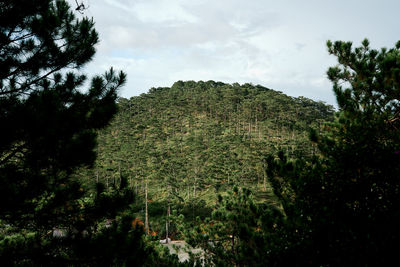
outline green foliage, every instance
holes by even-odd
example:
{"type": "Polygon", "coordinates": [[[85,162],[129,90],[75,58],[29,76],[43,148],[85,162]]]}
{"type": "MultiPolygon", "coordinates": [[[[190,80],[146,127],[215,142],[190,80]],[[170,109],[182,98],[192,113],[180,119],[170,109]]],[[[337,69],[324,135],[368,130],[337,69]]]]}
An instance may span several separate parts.
{"type": "Polygon", "coordinates": [[[42,195],[50,195],[57,191],[61,194],[72,194],[71,190],[77,189],[78,185],[68,183],[69,175],[76,167],[92,164],[95,158],[94,153],[96,130],[105,127],[116,111],[116,103],[117,90],[125,81],[125,74],[121,72],[117,77],[112,69],[102,77],[93,78],[87,94],[79,91],[86,78],[75,71],[91,60],[94,53],[94,46],[97,42],[97,34],[93,28],[94,22],[88,19],[76,20],[66,1],[14,1],[2,4],[2,19],[9,18],[2,22],[0,43],[2,68],[0,76],[0,122],[3,126],[0,139],[1,203],[0,211],[5,221],[23,221],[34,208],[36,201],[41,201],[42,195]],[[61,72],[70,67],[72,72],[61,72]],[[13,205],[3,205],[10,202],[13,205]]]}
{"type": "Polygon", "coordinates": [[[77,19],[67,2],[62,0],[17,1],[0,1],[0,123],[2,127],[0,135],[0,262],[4,265],[103,265],[143,264],[154,255],[151,249],[147,249],[141,237],[143,231],[132,229],[131,218],[114,218],[133,201],[133,194],[122,174],[117,183],[105,190],[100,184],[92,192],[87,192],[82,180],[87,180],[83,173],[74,173],[78,167],[93,165],[96,155],[95,151],[97,131],[105,127],[117,111],[117,91],[125,83],[126,77],[123,72],[116,74],[112,68],[102,76],[93,77],[85,90],[86,77],[78,71],[92,59],[98,39],[93,20],[87,18],[77,19]],[[115,219],[113,226],[101,227],[105,219],[115,219]]]}
{"type": "Polygon", "coordinates": [[[397,245],[400,239],[398,228],[400,221],[400,185],[398,177],[400,173],[399,130],[399,106],[400,56],[399,45],[392,49],[373,50],[369,48],[369,43],[366,39],[359,48],[352,48],[352,44],[342,42],[328,43],[329,52],[338,58],[339,65],[329,69],[328,76],[332,80],[340,109],[335,121],[323,125],[319,132],[315,129],[310,131],[310,138],[318,148],[319,153],[307,158],[297,158],[288,156],[286,151],[280,151],[274,156],[265,157],[264,164],[269,183],[282,206],[255,203],[248,191],[235,189],[226,196],[220,197],[211,218],[199,223],[191,230],[184,231],[193,245],[201,246],[205,251],[206,263],[221,266],[267,266],[386,266],[397,260],[397,245]]]}
{"type": "MultiPolygon", "coordinates": [[[[210,81],[206,82],[178,81],[170,88],[153,88],[146,94],[129,99],[119,99],[119,112],[109,127],[99,132],[99,156],[90,175],[109,186],[119,181],[121,174],[128,177],[128,184],[143,200],[145,182],[149,183],[149,213],[158,201],[162,206],[165,214],[168,204],[185,214],[185,218],[192,221],[198,216],[209,216],[209,210],[216,202],[216,193],[231,190],[234,184],[254,189],[256,201],[268,201],[278,205],[268,183],[265,168],[265,156],[281,148],[292,157],[299,156],[307,158],[312,156],[316,149],[307,138],[309,129],[314,128],[318,131],[322,121],[333,119],[333,108],[303,97],[294,98],[261,86],[232,84],[210,81]]],[[[158,232],[163,230],[153,229],[158,232]]]]}
{"type": "Polygon", "coordinates": [[[215,207],[211,217],[200,221],[194,227],[184,223],[181,218],[180,230],[184,233],[186,239],[192,246],[203,248],[203,258],[197,258],[198,262],[204,261],[205,265],[228,266],[264,266],[268,263],[273,246],[272,242],[274,237],[278,234],[282,225],[284,216],[281,210],[276,209],[274,206],[257,203],[254,201],[252,192],[248,189],[244,189],[234,186],[233,191],[229,191],[225,197],[218,195],[218,202],[215,207]]]}
{"type": "Polygon", "coordinates": [[[71,235],[64,237],[59,237],[45,238],[34,232],[23,232],[19,231],[18,233],[3,235],[0,241],[0,246],[2,265],[6,266],[23,265],[31,265],[46,266],[53,265],[84,266],[180,266],[177,257],[161,251],[149,241],[144,239],[143,230],[141,227],[133,228],[131,224],[133,217],[125,215],[109,224],[100,224],[95,234],[89,233],[81,235],[76,231],[71,235]]]}
{"type": "Polygon", "coordinates": [[[399,181],[399,124],[400,56],[399,48],[375,50],[369,48],[369,42],[364,40],[361,47],[355,48],[348,42],[328,42],[329,52],[338,58],[339,65],[328,70],[328,76],[332,80],[340,111],[334,123],[327,124],[320,135],[313,133],[312,140],[316,142],[323,156],[307,162],[301,161],[291,162],[284,158],[275,159],[271,158],[268,165],[270,177],[276,194],[280,198],[287,216],[288,226],[282,239],[289,244],[288,250],[280,252],[280,264],[328,266],[384,266],[396,259],[396,248],[400,238],[398,228],[400,222],[399,181]]]}

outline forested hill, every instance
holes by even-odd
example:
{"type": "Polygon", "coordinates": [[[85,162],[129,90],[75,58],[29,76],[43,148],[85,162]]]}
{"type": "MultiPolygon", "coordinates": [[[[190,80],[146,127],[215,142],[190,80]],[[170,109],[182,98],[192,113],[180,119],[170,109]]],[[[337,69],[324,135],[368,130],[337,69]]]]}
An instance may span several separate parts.
{"type": "Polygon", "coordinates": [[[182,203],[194,199],[209,199],[210,193],[231,188],[233,183],[254,188],[259,192],[269,191],[264,162],[266,155],[282,150],[290,156],[308,157],[313,154],[315,149],[308,139],[309,127],[319,128],[322,121],[333,119],[333,107],[302,97],[295,98],[261,86],[232,84],[210,81],[206,82],[178,81],[170,88],[151,88],[148,93],[129,99],[120,98],[119,103],[119,112],[109,127],[100,133],[98,140],[98,158],[91,176],[103,182],[108,186],[118,182],[121,176],[127,177],[129,183],[139,194],[143,191],[144,181],[149,183],[150,199],[169,199],[182,203]]]}

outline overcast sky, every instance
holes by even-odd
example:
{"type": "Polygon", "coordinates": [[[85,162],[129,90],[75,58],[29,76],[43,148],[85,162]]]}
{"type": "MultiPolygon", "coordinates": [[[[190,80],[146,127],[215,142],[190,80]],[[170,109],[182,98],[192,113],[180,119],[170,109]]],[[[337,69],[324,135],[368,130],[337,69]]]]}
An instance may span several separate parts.
{"type": "MultiPolygon", "coordinates": [[[[133,0],[77,0],[89,6],[84,15],[94,18],[101,42],[97,47],[96,57],[85,69],[89,74],[102,73],[111,66],[125,71],[128,75],[128,83],[121,91],[121,96],[128,98],[148,91],[151,87],[168,86],[179,80],[212,80],[230,83],[234,82],[259,84],[285,93],[292,96],[303,96],[333,104],[335,100],[326,73],[328,67],[336,64],[335,58],[327,53],[326,40],[337,40],[352,41],[358,45],[366,37],[370,40],[372,48],[393,47],[396,41],[400,39],[400,0],[394,0],[297,0],[133,0]]],[[[75,6],[75,0],[69,0],[75,6]]]]}

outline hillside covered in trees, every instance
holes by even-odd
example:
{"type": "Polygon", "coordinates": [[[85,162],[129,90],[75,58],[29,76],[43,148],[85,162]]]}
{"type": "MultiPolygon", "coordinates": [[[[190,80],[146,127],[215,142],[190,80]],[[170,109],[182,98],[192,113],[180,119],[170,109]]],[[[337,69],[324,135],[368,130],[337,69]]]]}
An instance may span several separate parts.
{"type": "MultiPolygon", "coordinates": [[[[100,132],[98,140],[98,158],[89,176],[93,181],[102,182],[108,187],[118,184],[123,176],[140,198],[144,198],[145,184],[148,184],[150,214],[164,215],[169,205],[189,209],[191,217],[200,216],[202,210],[215,204],[217,194],[232,189],[233,184],[253,189],[256,193],[258,201],[274,203],[275,198],[269,184],[266,169],[266,157],[281,150],[290,157],[311,158],[316,152],[316,148],[309,140],[309,129],[319,130],[324,122],[333,120],[333,107],[302,97],[295,98],[258,85],[245,84],[241,85],[210,81],[206,82],[178,81],[170,88],[153,88],[146,94],[128,99],[119,99],[119,111],[110,126],[100,132]]],[[[151,230],[160,231],[160,227],[155,227],[151,230]]],[[[144,220],[143,213],[140,217],[144,220]]]]}
{"type": "Polygon", "coordinates": [[[93,20],[81,15],[86,6],[75,1],[74,9],[64,0],[16,0],[0,2],[0,136],[0,263],[4,266],[389,266],[398,261],[400,208],[400,40],[392,48],[372,49],[367,38],[356,48],[351,42],[327,41],[328,53],[337,58],[337,65],[326,70],[339,106],[337,112],[330,106],[301,97],[294,98],[261,86],[232,84],[217,82],[177,82],[170,88],[153,88],[146,94],[128,99],[118,98],[119,89],[126,83],[126,73],[111,68],[103,74],[87,78],[81,70],[93,57],[99,40],[93,20]],[[205,253],[190,256],[190,262],[182,263],[159,242],[167,236],[182,238],[205,253]]]}

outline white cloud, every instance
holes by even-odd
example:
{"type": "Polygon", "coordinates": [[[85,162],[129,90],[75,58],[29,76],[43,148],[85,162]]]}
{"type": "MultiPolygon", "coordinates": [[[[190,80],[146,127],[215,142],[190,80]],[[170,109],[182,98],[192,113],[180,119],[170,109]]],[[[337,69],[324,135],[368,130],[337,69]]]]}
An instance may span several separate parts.
{"type": "Polygon", "coordinates": [[[383,0],[379,3],[371,0],[340,0],[333,2],[318,0],[299,1],[231,0],[98,0],[94,1],[86,0],[91,5],[86,14],[94,17],[101,41],[95,61],[87,66],[89,72],[97,73],[111,66],[122,69],[128,73],[128,83],[121,94],[126,97],[140,94],[155,86],[169,86],[177,80],[220,80],[224,82],[250,82],[263,85],[294,96],[302,95],[334,103],[331,87],[325,73],[328,67],[335,64],[335,59],[328,55],[325,46],[326,39],[341,40],[352,40],[357,44],[365,37],[369,37],[373,46],[392,46],[399,37],[397,18],[397,11],[400,7],[400,2],[392,0],[383,0]]]}
{"type": "Polygon", "coordinates": [[[188,23],[196,23],[199,19],[182,7],[179,3],[173,1],[159,0],[155,1],[139,1],[133,5],[133,9],[136,15],[142,22],[147,23],[163,23],[169,26],[177,26],[188,23]]]}
{"type": "Polygon", "coordinates": [[[132,10],[130,5],[126,5],[126,0],[125,3],[121,1],[115,0],[104,0],[105,3],[111,6],[115,7],[124,11],[130,13],[131,11],[132,10]]]}

